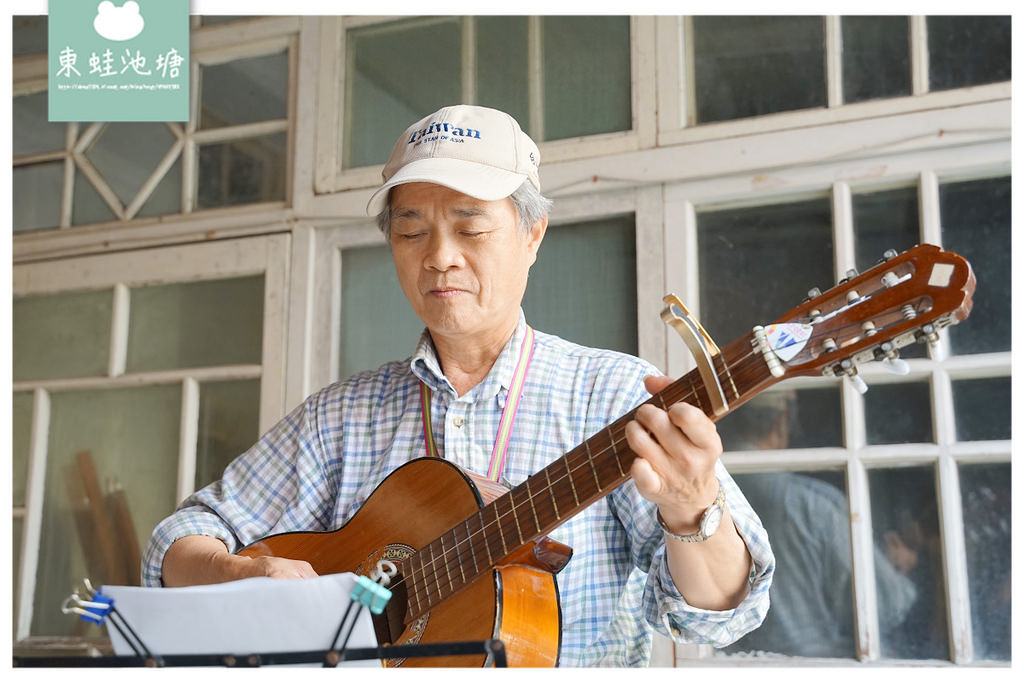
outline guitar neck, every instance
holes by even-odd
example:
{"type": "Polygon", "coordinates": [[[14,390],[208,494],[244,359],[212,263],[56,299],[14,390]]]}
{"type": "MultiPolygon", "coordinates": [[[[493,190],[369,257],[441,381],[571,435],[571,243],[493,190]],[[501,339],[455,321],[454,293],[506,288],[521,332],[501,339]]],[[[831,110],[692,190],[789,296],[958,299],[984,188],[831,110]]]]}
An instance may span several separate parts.
{"type": "MultiPolygon", "coordinates": [[[[636,456],[626,442],[625,427],[635,416],[638,406],[494,501],[466,520],[417,552],[409,561],[410,573],[406,576],[411,619],[415,619],[526,545],[548,534],[587,507],[610,493],[630,478],[630,468],[636,456]]],[[[755,351],[753,335],[746,335],[712,358],[716,373],[730,406],[725,413],[715,415],[705,387],[697,370],[691,371],[645,402],[665,409],[680,400],[700,407],[711,419],[718,419],[778,380],[771,375],[761,355],[755,351]]]]}

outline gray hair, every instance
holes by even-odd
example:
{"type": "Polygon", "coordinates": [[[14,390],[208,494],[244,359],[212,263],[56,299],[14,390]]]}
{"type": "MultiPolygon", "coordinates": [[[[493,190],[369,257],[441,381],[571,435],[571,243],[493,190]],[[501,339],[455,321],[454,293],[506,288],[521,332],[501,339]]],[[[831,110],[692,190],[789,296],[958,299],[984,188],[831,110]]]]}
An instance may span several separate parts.
{"type": "MultiPolygon", "coordinates": [[[[509,198],[513,204],[519,220],[519,229],[524,236],[528,234],[531,227],[538,221],[547,216],[553,204],[552,200],[545,197],[536,188],[530,180],[526,180],[509,198]]],[[[388,242],[390,242],[390,226],[391,208],[390,204],[391,190],[389,190],[387,200],[383,209],[376,217],[376,223],[388,242]]]]}

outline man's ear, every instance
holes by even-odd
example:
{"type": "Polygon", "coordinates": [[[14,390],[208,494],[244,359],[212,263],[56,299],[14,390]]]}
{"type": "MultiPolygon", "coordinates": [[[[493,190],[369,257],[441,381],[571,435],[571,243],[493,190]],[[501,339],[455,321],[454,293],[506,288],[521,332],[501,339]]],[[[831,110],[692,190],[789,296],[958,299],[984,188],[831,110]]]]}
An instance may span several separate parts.
{"type": "Polygon", "coordinates": [[[542,241],[546,233],[546,229],[548,224],[548,217],[544,216],[531,226],[528,236],[528,249],[530,256],[530,266],[535,263],[538,251],[542,241]]]}

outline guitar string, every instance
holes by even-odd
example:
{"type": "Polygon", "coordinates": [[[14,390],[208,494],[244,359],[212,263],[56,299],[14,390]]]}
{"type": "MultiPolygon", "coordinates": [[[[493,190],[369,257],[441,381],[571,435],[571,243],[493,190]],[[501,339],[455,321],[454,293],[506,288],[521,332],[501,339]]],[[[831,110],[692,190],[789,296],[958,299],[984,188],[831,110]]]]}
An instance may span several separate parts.
{"type": "MultiPolygon", "coordinates": [[[[518,520],[518,514],[525,506],[538,498],[534,495],[527,502],[517,503],[513,500],[510,508],[504,512],[497,512],[496,503],[501,497],[487,506],[495,505],[495,520],[483,522],[478,530],[470,532],[463,540],[455,539],[454,528],[451,532],[456,544],[439,555],[434,555],[429,562],[420,561],[420,571],[410,565],[411,570],[407,578],[403,577],[402,582],[407,580],[414,585],[419,585],[428,580],[428,571],[435,576],[439,575],[438,562],[443,560],[446,568],[453,552],[456,558],[460,558],[465,550],[459,546],[475,543],[478,536],[483,536],[483,541],[489,546],[495,530],[504,544],[503,522],[510,514],[518,520]]],[[[757,362],[763,361],[764,357],[748,334],[724,349],[715,359],[721,358],[727,378],[730,374],[734,382],[744,384],[744,378],[753,383],[743,393],[748,393],[761,382],[769,379],[771,373],[759,375],[755,372],[753,381],[748,376],[748,371],[759,368],[763,371],[767,366],[757,362]],[[724,358],[727,351],[735,353],[736,347],[741,345],[741,352],[730,360],[724,358]]],[[[565,479],[574,479],[578,472],[585,469],[612,450],[617,458],[618,447],[624,440],[624,425],[619,433],[612,432],[609,444],[596,453],[590,454],[580,462],[570,467],[570,460],[576,448],[558,460],[564,460],[566,473],[558,476],[546,489],[550,492],[565,479]]],[[[699,397],[695,388],[691,387],[678,399],[666,399],[673,403],[699,397]]],[[[819,340],[827,334],[836,334],[835,330],[830,332],[814,333],[806,340],[805,346],[819,340]]],[[[668,392],[685,378],[685,375],[647,402],[652,402],[659,396],[665,398],[668,392]]],[[[864,303],[881,290],[877,290],[860,298],[858,303],[864,303]]],[[[887,328],[904,321],[902,319],[877,329],[876,333],[884,332],[887,328]]],[[[862,324],[862,322],[854,322],[838,327],[839,331],[862,324]]],[[[714,370],[720,382],[724,379],[716,366],[714,370]]],[[[428,547],[439,540],[436,539],[423,548],[428,547]]],[[[775,347],[778,351],[785,347],[775,347]]],[[[435,580],[439,587],[441,581],[435,580]]],[[[626,452],[632,452],[627,446],[626,452]]],[[[627,414],[635,414],[635,410],[627,414]]],[[[427,599],[429,604],[429,588],[427,599]]],[[[611,430],[611,425],[605,429],[611,430]]]]}

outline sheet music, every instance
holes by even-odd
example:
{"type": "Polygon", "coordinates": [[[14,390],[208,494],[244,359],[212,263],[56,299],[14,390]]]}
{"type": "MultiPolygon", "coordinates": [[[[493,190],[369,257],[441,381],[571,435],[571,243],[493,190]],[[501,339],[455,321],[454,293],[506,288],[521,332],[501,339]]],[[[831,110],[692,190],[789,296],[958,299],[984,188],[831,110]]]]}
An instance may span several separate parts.
{"type": "MultiPolygon", "coordinates": [[[[181,588],[147,588],[124,586],[103,586],[100,592],[113,599],[117,609],[153,654],[236,654],[328,650],[350,601],[355,574],[345,573],[298,580],[254,578],[227,583],[181,588]]],[[[376,647],[376,641],[369,610],[362,608],[347,647],[376,647]]],[[[130,655],[135,652],[108,620],[107,627],[116,655],[130,655]]],[[[379,660],[343,662],[339,666],[382,666],[379,660]]],[[[349,614],[350,621],[358,605],[349,614]]]]}

